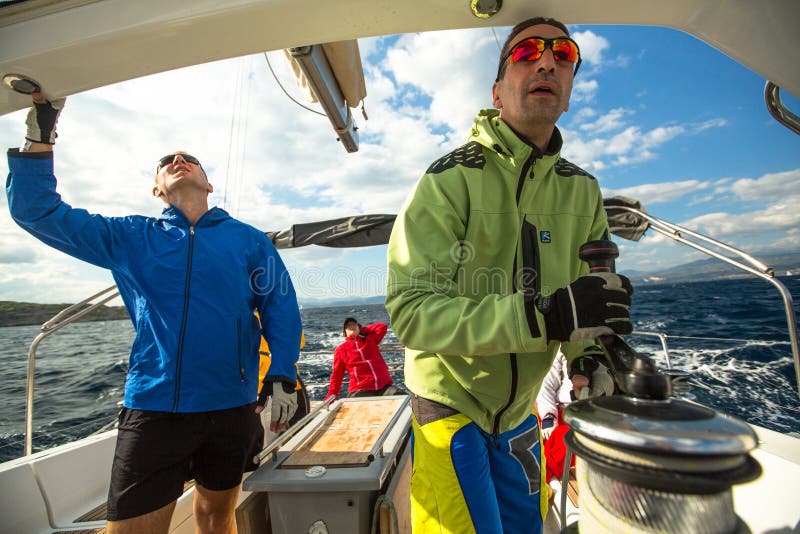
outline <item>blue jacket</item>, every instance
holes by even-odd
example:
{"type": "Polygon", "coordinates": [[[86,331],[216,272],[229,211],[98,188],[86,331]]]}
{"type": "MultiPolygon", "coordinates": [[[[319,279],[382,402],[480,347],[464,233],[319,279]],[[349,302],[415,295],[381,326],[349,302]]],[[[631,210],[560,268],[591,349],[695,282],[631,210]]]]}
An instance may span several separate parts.
{"type": "Polygon", "coordinates": [[[52,153],[25,153],[9,150],[9,174],[6,187],[12,219],[39,240],[74,257],[111,270],[136,331],[125,388],[125,406],[133,409],[178,412],[196,412],[231,408],[255,401],[257,394],[260,334],[264,334],[274,357],[266,380],[295,382],[302,326],[293,285],[282,261],[266,234],[232,218],[222,209],[212,208],[192,227],[188,219],[175,207],[166,208],[159,218],[141,216],[105,217],[66,205],[56,191],[52,153]],[[253,310],[259,310],[263,332],[253,310]]]}

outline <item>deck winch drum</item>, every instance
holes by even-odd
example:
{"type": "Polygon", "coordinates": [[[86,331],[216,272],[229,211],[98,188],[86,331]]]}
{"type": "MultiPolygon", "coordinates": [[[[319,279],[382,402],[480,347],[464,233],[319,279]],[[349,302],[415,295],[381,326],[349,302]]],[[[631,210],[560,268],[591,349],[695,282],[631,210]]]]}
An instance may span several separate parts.
{"type": "Polygon", "coordinates": [[[639,532],[743,533],[749,531],[733,510],[732,485],[756,479],[762,469],[749,453],[758,444],[754,431],[742,421],[721,414],[709,408],[677,398],[660,400],[644,399],[631,396],[610,396],[578,402],[566,408],[564,419],[573,428],[564,439],[577,456],[577,475],[581,493],[581,511],[579,530],[592,533],[639,532]]]}

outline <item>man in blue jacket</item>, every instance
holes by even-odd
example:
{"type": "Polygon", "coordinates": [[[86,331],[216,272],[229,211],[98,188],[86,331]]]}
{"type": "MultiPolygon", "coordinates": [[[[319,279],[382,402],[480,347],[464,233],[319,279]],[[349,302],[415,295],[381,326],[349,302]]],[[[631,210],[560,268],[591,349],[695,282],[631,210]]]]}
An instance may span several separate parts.
{"type": "Polygon", "coordinates": [[[263,438],[259,415],[268,396],[272,396],[271,428],[276,431],[286,425],[296,409],[295,370],[302,327],[294,288],[283,263],[266,234],[234,219],[221,209],[208,207],[207,196],[213,189],[198,159],[181,151],[168,154],[158,162],[153,194],[166,204],[161,217],[106,217],[68,206],[57,193],[52,161],[56,122],[65,100],[49,102],[36,92],[27,122],[27,141],[23,149],[9,149],[8,203],[14,221],[41,241],[77,258],[111,270],[137,333],[131,351],[110,486],[108,505],[108,533],[167,532],[174,507],[186,480],[196,480],[194,512],[199,532],[231,532],[234,525],[233,513],[243,472],[249,468],[263,438]],[[261,396],[257,398],[259,344],[262,333],[272,349],[272,363],[261,396]]]}

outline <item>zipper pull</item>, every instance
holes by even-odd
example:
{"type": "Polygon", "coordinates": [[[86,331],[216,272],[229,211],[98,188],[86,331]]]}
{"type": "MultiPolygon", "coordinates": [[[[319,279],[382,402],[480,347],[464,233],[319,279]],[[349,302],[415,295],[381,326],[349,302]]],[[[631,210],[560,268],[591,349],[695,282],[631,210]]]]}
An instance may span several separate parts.
{"type": "Polygon", "coordinates": [[[195,232],[195,228],[194,226],[190,226],[190,235],[193,236],[194,236],[195,232]]]}

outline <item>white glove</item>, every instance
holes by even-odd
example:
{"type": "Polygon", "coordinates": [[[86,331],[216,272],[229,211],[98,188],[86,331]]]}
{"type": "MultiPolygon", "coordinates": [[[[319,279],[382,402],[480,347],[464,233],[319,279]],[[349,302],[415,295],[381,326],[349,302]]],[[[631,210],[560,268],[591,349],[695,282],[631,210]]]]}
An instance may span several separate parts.
{"type": "Polygon", "coordinates": [[[283,382],[265,381],[258,397],[256,413],[260,413],[265,405],[268,397],[272,397],[270,430],[274,432],[280,432],[288,423],[294,415],[298,407],[297,393],[295,390],[295,384],[283,382]]]}
{"type": "Polygon", "coordinates": [[[582,388],[577,396],[579,400],[596,397],[613,395],[615,384],[610,369],[598,361],[594,358],[588,356],[576,359],[572,364],[570,370],[570,377],[577,375],[582,375],[589,379],[589,386],[582,388]]]}
{"type": "Polygon", "coordinates": [[[30,109],[27,116],[26,121],[27,130],[26,135],[26,139],[30,141],[49,144],[51,145],[55,144],[56,132],[56,124],[61,111],[65,103],[65,97],[51,101],[43,100],[40,102],[34,101],[33,105],[30,109]]]}
{"type": "Polygon", "coordinates": [[[294,385],[281,382],[281,387],[276,387],[279,385],[275,383],[272,396],[271,419],[270,428],[274,431],[279,431],[287,425],[296,412],[298,404],[297,393],[294,389],[294,385]]]}
{"type": "Polygon", "coordinates": [[[541,428],[541,435],[542,441],[546,441],[558,425],[558,423],[552,415],[548,415],[542,419],[541,428]]]}

